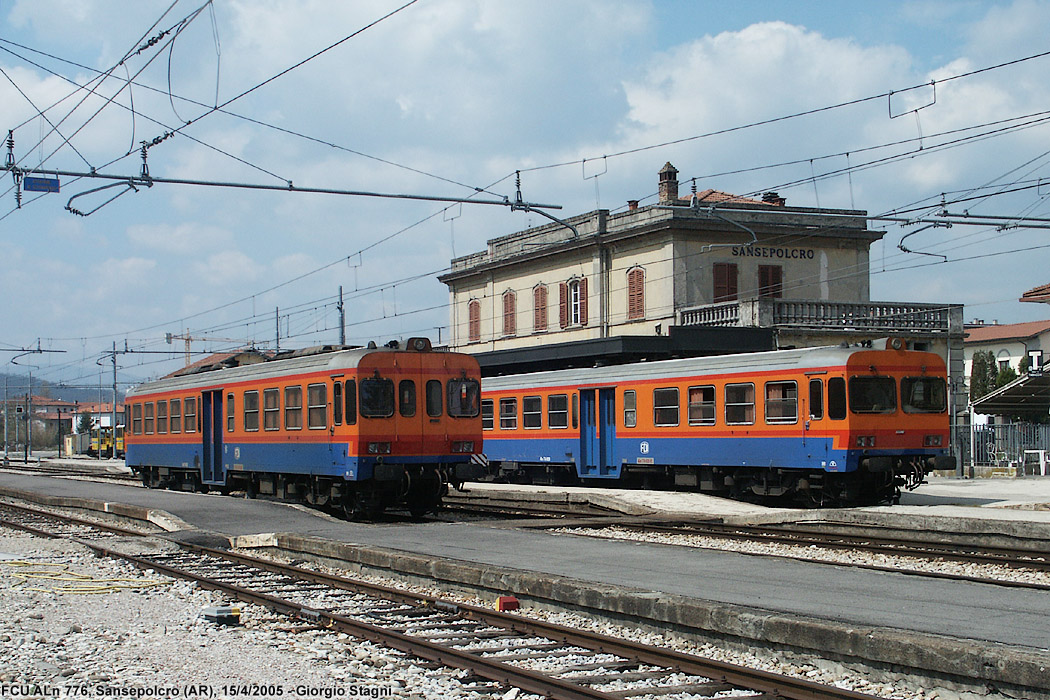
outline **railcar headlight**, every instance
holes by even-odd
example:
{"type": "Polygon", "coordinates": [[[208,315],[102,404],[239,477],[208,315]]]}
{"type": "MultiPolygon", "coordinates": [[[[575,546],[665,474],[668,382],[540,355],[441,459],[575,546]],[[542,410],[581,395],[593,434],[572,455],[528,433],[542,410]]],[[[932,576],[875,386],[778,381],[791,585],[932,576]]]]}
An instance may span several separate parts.
{"type": "Polygon", "coordinates": [[[943,436],[939,434],[935,434],[933,435],[926,435],[924,438],[924,447],[941,447],[943,443],[943,436]]]}
{"type": "Polygon", "coordinates": [[[452,444],[451,449],[453,453],[474,453],[474,441],[453,441],[452,444]]]}
{"type": "Polygon", "coordinates": [[[875,447],[875,436],[857,436],[857,447],[875,447]]]}
{"type": "Polygon", "coordinates": [[[391,442],[368,442],[368,454],[390,454],[391,450],[391,442]]]}

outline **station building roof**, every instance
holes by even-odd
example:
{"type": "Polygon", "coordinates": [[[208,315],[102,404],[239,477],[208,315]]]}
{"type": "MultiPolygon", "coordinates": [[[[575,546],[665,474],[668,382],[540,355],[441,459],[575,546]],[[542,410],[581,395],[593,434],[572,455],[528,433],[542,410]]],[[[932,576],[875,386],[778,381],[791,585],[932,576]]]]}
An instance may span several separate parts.
{"type": "Polygon", "coordinates": [[[1043,364],[1041,370],[1028,372],[1010,383],[972,402],[973,409],[978,413],[996,415],[1046,415],[1050,410],[1050,361],[1043,364]]]}

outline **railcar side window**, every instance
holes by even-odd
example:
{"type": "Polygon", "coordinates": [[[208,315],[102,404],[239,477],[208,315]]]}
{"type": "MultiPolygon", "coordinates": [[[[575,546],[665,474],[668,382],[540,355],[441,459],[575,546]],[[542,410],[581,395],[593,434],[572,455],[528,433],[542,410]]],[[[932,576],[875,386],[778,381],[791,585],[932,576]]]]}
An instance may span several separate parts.
{"type": "Polygon", "coordinates": [[[579,426],[579,397],[578,393],[573,393],[571,398],[572,408],[572,428],[576,430],[579,426]]]}
{"type": "Polygon", "coordinates": [[[688,420],[690,425],[714,425],[716,421],[716,402],[714,386],[697,386],[689,388],[688,420]]]}
{"type": "Polygon", "coordinates": [[[235,399],[234,394],[231,393],[226,396],[226,405],[227,433],[233,433],[235,429],[235,399]]]}
{"type": "Polygon", "coordinates": [[[542,427],[542,398],[539,396],[527,396],[523,398],[523,427],[527,429],[538,429],[542,427]]]}
{"type": "Polygon", "coordinates": [[[302,428],[302,390],[301,386],[291,386],[285,388],[284,428],[290,430],[298,430],[302,428]]]}
{"type": "Polygon", "coordinates": [[[416,389],[414,380],[401,380],[399,383],[399,412],[401,416],[408,417],[414,416],[416,412],[416,389]]]}
{"type": "Polygon", "coordinates": [[[675,426],[679,424],[679,390],[675,386],[674,388],[659,388],[653,390],[654,422],[655,426],[675,426]]]}
{"type": "Polygon", "coordinates": [[[798,414],[798,390],[796,381],[785,381],[781,382],[769,382],[765,384],[765,420],[767,424],[784,424],[797,422],[798,414]]]}
{"type": "Polygon", "coordinates": [[[271,431],[279,430],[280,426],[280,391],[276,388],[268,388],[263,391],[264,430],[271,431]]]}
{"type": "Polygon", "coordinates": [[[308,385],[307,389],[308,411],[308,427],[311,429],[322,429],[327,427],[327,384],[320,383],[308,385]]]}
{"type": "Polygon", "coordinates": [[[347,380],[345,383],[345,416],[347,425],[354,425],[357,421],[357,385],[356,380],[347,380]]]}
{"type": "Polygon", "coordinates": [[[185,408],[184,417],[184,432],[189,433],[197,431],[197,417],[196,408],[197,402],[195,397],[191,398],[186,398],[184,404],[185,408]]]}
{"type": "Polygon", "coordinates": [[[917,376],[901,378],[901,401],[904,412],[909,413],[940,413],[945,411],[947,407],[946,381],[940,377],[917,376]]]}
{"type": "Polygon", "coordinates": [[[846,387],[844,378],[838,377],[833,377],[828,380],[828,415],[831,420],[841,420],[845,419],[847,414],[846,391],[846,387]]]}
{"type": "Polygon", "coordinates": [[[500,428],[504,430],[511,430],[517,428],[517,398],[504,398],[500,400],[500,428]]]}
{"type": "Polygon", "coordinates": [[[243,399],[243,426],[245,431],[259,431],[259,391],[245,391],[243,399]]]}
{"type": "Polygon", "coordinates": [[[552,429],[566,429],[568,426],[568,396],[564,394],[548,396],[548,427],[552,429]]]}
{"type": "Polygon", "coordinates": [[[450,417],[472,418],[478,416],[480,408],[480,397],[481,393],[480,382],[475,379],[462,378],[449,380],[447,384],[447,412],[450,417]]]}
{"type": "Polygon", "coordinates": [[[144,404],[144,422],[145,434],[154,434],[154,405],[151,401],[144,404]]]}
{"type": "Polygon", "coordinates": [[[482,399],[481,406],[482,426],[483,430],[494,430],[494,401],[491,399],[482,399]]]}
{"type": "Polygon", "coordinates": [[[170,399],[170,433],[180,433],[182,429],[181,400],[179,399],[170,399]]]}
{"type": "Polygon", "coordinates": [[[442,416],[442,386],[440,381],[432,379],[426,382],[425,389],[425,399],[427,415],[432,418],[436,418],[442,416]]]}
{"type": "Polygon", "coordinates": [[[167,408],[168,406],[167,401],[158,401],[156,406],[157,418],[157,425],[156,429],[158,434],[166,434],[168,425],[167,414],[167,408]]]}
{"type": "Polygon", "coordinates": [[[849,402],[850,410],[855,413],[893,413],[896,409],[896,383],[892,377],[880,376],[855,376],[849,378],[849,402]]]}
{"type": "Polygon", "coordinates": [[[342,424],[343,408],[343,403],[342,392],[343,386],[340,380],[335,380],[332,387],[333,398],[332,402],[333,414],[333,424],[337,426],[342,424]]]}
{"type": "Polygon", "coordinates": [[[360,381],[360,411],[362,416],[368,418],[384,418],[393,416],[394,410],[394,384],[392,379],[376,378],[365,378],[360,381]]]}
{"type": "Polygon", "coordinates": [[[726,384],[725,389],[725,405],[726,423],[730,425],[746,425],[755,423],[755,391],[753,383],[745,384],[726,384]]]}
{"type": "Polygon", "coordinates": [[[132,422],[133,434],[138,435],[142,434],[142,404],[134,404],[132,408],[132,422]]]}
{"type": "Polygon", "coordinates": [[[636,391],[627,389],[624,393],[623,403],[624,419],[624,426],[628,428],[636,427],[637,423],[637,400],[636,391]]]}
{"type": "Polygon", "coordinates": [[[822,419],[823,415],[823,381],[820,379],[810,379],[809,384],[809,415],[811,419],[818,420],[822,419]]]}

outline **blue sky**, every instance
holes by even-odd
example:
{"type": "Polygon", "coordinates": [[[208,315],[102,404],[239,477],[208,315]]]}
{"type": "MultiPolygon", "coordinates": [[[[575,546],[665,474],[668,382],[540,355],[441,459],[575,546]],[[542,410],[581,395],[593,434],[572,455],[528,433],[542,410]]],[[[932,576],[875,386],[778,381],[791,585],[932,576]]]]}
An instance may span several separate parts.
{"type": "MultiPolygon", "coordinates": [[[[180,133],[149,149],[149,172],[156,177],[463,197],[482,187],[488,197],[514,196],[513,171],[521,169],[525,199],[561,204],[566,216],[655,194],[657,170],[668,160],[700,186],[742,194],[777,189],[792,205],[864,209],[876,215],[973,192],[958,208],[985,215],[1047,217],[1049,185],[1004,195],[1010,184],[1048,179],[1048,127],[1037,121],[943,149],[949,131],[990,132],[995,121],[1014,127],[1050,108],[1049,56],[955,80],[953,76],[1047,52],[1050,2],[773,2],[421,0],[227,106],[239,117],[209,111],[400,7],[402,1],[236,0],[116,3],[105,0],[0,0],[0,130],[13,129],[19,166],[133,175],[142,167],[138,144],[181,126],[180,133]],[[171,46],[172,33],[124,61],[90,98],[79,91],[46,113],[68,144],[36,113],[107,70],[145,38],[194,16],[171,46]],[[923,151],[832,178],[821,174],[915,149],[921,135],[923,151]],[[795,119],[780,117],[890,92],[895,96],[795,119]],[[932,90],[901,91],[937,79],[936,102],[912,115],[889,117],[934,100],[932,90]],[[693,137],[768,120],[766,125],[708,137],[693,137]]],[[[106,182],[64,178],[60,194],[24,195],[19,211],[5,173],[0,206],[0,346],[57,348],[66,352],[35,357],[35,377],[81,383],[98,377],[98,354],[114,344],[151,352],[121,357],[121,381],[135,382],[180,365],[182,344],[166,344],[166,333],[214,339],[194,344],[194,350],[223,349],[235,339],[273,345],[278,316],[285,348],[337,341],[335,295],[344,287],[349,343],[419,335],[447,338],[447,289],[435,280],[453,256],[481,250],[487,239],[544,222],[541,218],[496,207],[184,186],[118,187],[69,199],[106,182]]],[[[1050,317],[1047,307],[1016,302],[1025,290],[1049,282],[1047,230],[954,228],[923,231],[907,247],[948,257],[901,253],[896,244],[911,228],[875,223],[887,236],[872,248],[872,299],[966,304],[966,317],[1013,322],[1050,317]]]]}

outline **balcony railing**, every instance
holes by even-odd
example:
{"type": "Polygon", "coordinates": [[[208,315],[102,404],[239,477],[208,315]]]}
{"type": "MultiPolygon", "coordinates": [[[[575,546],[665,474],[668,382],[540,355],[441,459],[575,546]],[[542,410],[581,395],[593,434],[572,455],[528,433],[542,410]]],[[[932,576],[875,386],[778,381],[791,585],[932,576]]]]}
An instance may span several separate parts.
{"type": "Polygon", "coordinates": [[[754,299],[699,306],[681,310],[679,314],[679,326],[725,326],[772,327],[813,330],[891,333],[910,332],[939,334],[952,332],[954,324],[961,333],[961,305],[884,302],[861,303],[770,299],[754,299]]]}

